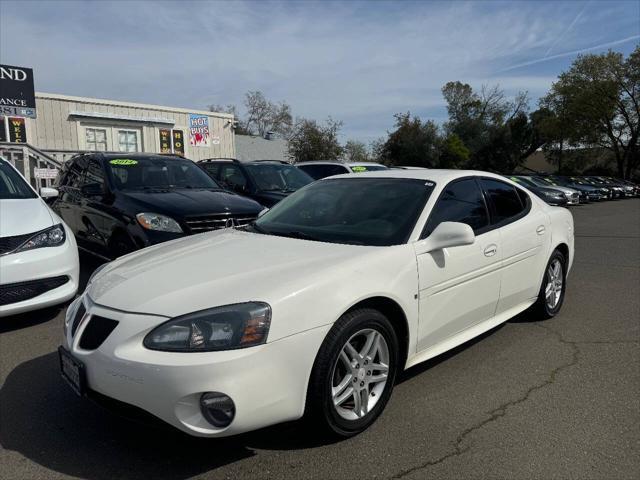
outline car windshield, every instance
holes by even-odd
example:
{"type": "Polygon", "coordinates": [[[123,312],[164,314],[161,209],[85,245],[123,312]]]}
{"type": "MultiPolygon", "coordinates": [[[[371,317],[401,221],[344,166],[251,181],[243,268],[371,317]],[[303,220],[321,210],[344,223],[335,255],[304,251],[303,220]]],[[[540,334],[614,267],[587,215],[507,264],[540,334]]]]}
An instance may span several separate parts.
{"type": "Polygon", "coordinates": [[[255,222],[251,228],[260,233],[333,243],[376,246],[387,246],[405,243],[408,239],[422,210],[434,187],[433,182],[423,180],[400,178],[340,178],[319,181],[302,189],[283,200],[255,222]]]}
{"type": "Polygon", "coordinates": [[[38,198],[35,193],[28,185],[21,175],[15,170],[6,161],[0,161],[0,199],[25,199],[38,198]]]}
{"type": "Polygon", "coordinates": [[[350,167],[353,173],[358,173],[372,171],[388,170],[388,167],[387,167],[383,165],[353,165],[353,163],[350,167]]]}
{"type": "Polygon", "coordinates": [[[206,173],[192,162],[181,158],[163,157],[155,157],[131,158],[124,157],[107,160],[105,164],[113,177],[117,188],[121,190],[152,189],[220,189],[219,185],[206,173]]]}
{"type": "Polygon", "coordinates": [[[274,191],[293,192],[306,185],[313,182],[313,178],[298,168],[293,166],[284,164],[265,163],[263,164],[249,164],[245,166],[253,178],[259,190],[264,191],[274,191]]]}

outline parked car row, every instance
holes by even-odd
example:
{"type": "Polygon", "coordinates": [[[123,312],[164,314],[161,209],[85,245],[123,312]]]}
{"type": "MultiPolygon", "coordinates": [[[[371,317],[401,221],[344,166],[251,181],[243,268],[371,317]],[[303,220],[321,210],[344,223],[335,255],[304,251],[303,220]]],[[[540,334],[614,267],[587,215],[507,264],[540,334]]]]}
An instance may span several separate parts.
{"type": "Polygon", "coordinates": [[[538,175],[513,175],[508,177],[541,197],[549,204],[558,206],[573,205],[595,201],[635,197],[640,196],[640,186],[626,180],[619,180],[608,177],[538,175]]]}

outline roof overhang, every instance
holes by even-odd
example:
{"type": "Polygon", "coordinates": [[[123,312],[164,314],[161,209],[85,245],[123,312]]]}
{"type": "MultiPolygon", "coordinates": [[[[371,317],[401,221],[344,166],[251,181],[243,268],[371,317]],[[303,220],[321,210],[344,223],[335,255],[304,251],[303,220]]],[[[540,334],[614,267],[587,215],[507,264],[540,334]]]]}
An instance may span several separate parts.
{"type": "Polygon", "coordinates": [[[96,112],[70,111],[69,114],[70,117],[99,119],[104,120],[110,120],[132,122],[136,123],[157,124],[174,125],[174,121],[170,119],[155,117],[140,117],[120,115],[108,113],[96,112]]]}

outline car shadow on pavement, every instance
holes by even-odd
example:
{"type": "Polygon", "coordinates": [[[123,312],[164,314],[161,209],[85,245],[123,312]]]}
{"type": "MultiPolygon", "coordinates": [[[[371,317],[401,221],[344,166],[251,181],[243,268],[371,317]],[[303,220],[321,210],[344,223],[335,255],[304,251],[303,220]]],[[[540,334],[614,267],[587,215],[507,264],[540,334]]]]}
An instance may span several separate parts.
{"type": "Polygon", "coordinates": [[[204,439],[194,438],[173,429],[158,429],[135,423],[112,414],[87,400],[77,397],[61,378],[58,369],[57,353],[51,353],[20,364],[11,372],[0,390],[0,443],[3,449],[15,451],[48,469],[68,475],[95,480],[121,478],[183,479],[253,456],[254,452],[235,439],[204,439]]]}
{"type": "Polygon", "coordinates": [[[62,308],[66,307],[66,304],[62,304],[56,306],[15,315],[2,318],[0,322],[0,333],[4,333],[37,325],[53,320],[60,312],[62,308]]]}

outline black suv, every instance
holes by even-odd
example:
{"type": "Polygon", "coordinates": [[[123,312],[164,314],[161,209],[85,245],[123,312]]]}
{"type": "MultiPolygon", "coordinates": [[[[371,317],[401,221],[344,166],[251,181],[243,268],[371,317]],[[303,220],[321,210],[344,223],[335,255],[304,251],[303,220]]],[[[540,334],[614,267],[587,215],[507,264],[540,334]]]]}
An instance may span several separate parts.
{"type": "Polygon", "coordinates": [[[59,195],[52,206],[74,232],[80,248],[105,259],[112,259],[137,249],[183,236],[232,226],[248,224],[256,218],[263,207],[251,200],[223,189],[191,160],[169,155],[129,153],[114,154],[92,153],[77,155],[65,163],[58,178],[59,195]]]}
{"type": "Polygon", "coordinates": [[[198,162],[212,178],[227,188],[237,193],[250,197],[266,207],[271,207],[296,190],[314,181],[309,175],[296,167],[285,162],[265,160],[246,162],[241,162],[231,159],[209,159],[198,162]]]}

